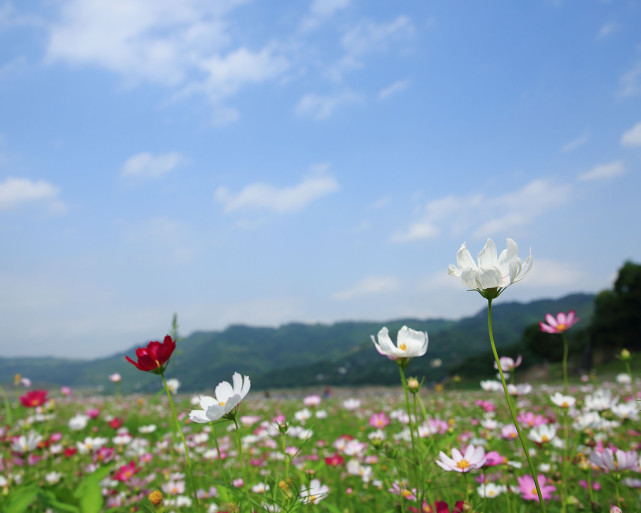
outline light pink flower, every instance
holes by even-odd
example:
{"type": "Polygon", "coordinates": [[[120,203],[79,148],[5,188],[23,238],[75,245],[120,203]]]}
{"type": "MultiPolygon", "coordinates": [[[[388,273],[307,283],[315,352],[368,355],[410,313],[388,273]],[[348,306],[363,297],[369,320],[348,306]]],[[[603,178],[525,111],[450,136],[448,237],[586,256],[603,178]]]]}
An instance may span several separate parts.
{"type": "Polygon", "coordinates": [[[447,471],[454,471],[462,473],[468,472],[471,470],[480,468],[484,465],[486,460],[485,451],[483,447],[475,447],[472,445],[468,445],[463,455],[457,448],[452,449],[452,458],[448,457],[442,450],[439,454],[439,459],[435,461],[440,467],[447,471]]]}
{"type": "Polygon", "coordinates": [[[321,397],[318,395],[312,395],[305,397],[303,400],[304,405],[310,407],[319,405],[321,402],[321,397]]]}
{"type": "Polygon", "coordinates": [[[575,316],[576,312],[573,310],[566,314],[560,311],[555,318],[552,314],[548,313],[545,317],[547,324],[543,322],[539,322],[540,330],[543,332],[555,334],[563,333],[579,321],[579,318],[575,316]]]}
{"type": "MultiPolygon", "coordinates": [[[[499,361],[503,372],[510,372],[521,365],[522,361],[522,357],[523,356],[519,355],[516,360],[515,360],[510,357],[504,356],[500,357],[499,361]]],[[[494,361],[494,368],[498,370],[498,365],[494,361]]]]}
{"type": "MultiPolygon", "coordinates": [[[[523,499],[528,500],[533,500],[539,502],[539,500],[534,480],[531,475],[518,476],[519,490],[523,499]]],[[[552,485],[545,485],[547,478],[543,475],[538,475],[537,478],[543,500],[549,500],[552,496],[552,492],[556,491],[556,487],[552,485]]]]}
{"type": "Polygon", "coordinates": [[[381,411],[382,412],[372,414],[369,420],[369,424],[373,427],[380,429],[384,428],[390,423],[390,419],[385,413],[381,411]]]}
{"type": "Polygon", "coordinates": [[[613,450],[608,447],[601,452],[594,451],[590,456],[590,461],[606,472],[614,471],[635,470],[638,468],[639,456],[636,451],[613,450]]]}

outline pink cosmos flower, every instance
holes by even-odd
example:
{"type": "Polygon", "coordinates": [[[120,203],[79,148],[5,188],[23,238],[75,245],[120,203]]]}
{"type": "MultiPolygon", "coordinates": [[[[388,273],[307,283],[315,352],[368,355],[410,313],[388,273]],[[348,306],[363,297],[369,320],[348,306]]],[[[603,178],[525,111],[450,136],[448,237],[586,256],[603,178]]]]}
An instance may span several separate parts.
{"type": "MultiPolygon", "coordinates": [[[[503,356],[499,358],[500,365],[503,372],[510,372],[521,365],[522,361],[522,357],[523,356],[519,355],[516,360],[515,360],[510,357],[503,356]]],[[[494,361],[494,368],[498,370],[498,365],[494,361]]]]}
{"type": "Polygon", "coordinates": [[[540,330],[543,332],[555,334],[563,333],[579,321],[579,317],[575,317],[576,312],[573,310],[566,314],[561,312],[557,314],[556,318],[548,313],[545,317],[547,324],[543,322],[539,322],[540,330]]]}
{"type": "Polygon", "coordinates": [[[407,488],[405,483],[394,482],[391,487],[388,491],[394,495],[398,495],[409,501],[413,501],[416,500],[416,490],[407,488]]]}
{"type": "Polygon", "coordinates": [[[594,451],[590,456],[590,461],[606,472],[614,471],[633,470],[638,470],[639,454],[635,451],[628,451],[618,450],[614,451],[610,448],[606,448],[601,452],[594,451]]]}
{"type": "Polygon", "coordinates": [[[531,412],[522,412],[518,415],[517,419],[521,425],[525,425],[529,427],[537,427],[547,423],[547,420],[543,416],[539,414],[535,414],[531,412]]]}
{"type": "Polygon", "coordinates": [[[125,482],[128,480],[142,469],[136,467],[135,461],[131,461],[129,464],[123,465],[114,473],[113,479],[117,481],[125,482]]]}
{"type": "MultiPolygon", "coordinates": [[[[518,477],[519,489],[524,500],[531,500],[539,502],[539,500],[534,480],[530,474],[518,477]]],[[[543,500],[547,500],[551,498],[553,492],[556,491],[556,487],[552,485],[545,485],[547,478],[541,474],[537,476],[543,500]]]]}
{"type": "Polygon", "coordinates": [[[486,457],[485,466],[487,467],[496,466],[502,464],[506,464],[508,460],[505,456],[500,455],[497,451],[491,451],[486,453],[486,457]]]}
{"type": "Polygon", "coordinates": [[[372,414],[369,420],[369,424],[373,427],[380,429],[384,428],[390,423],[390,419],[385,413],[381,411],[382,412],[372,414]]]}
{"type": "Polygon", "coordinates": [[[472,445],[468,445],[463,455],[457,448],[452,449],[452,458],[448,457],[442,450],[439,454],[439,459],[435,461],[440,467],[447,471],[455,471],[461,473],[465,473],[471,470],[480,468],[484,465],[486,460],[485,451],[483,447],[475,447],[472,445]]]}
{"type": "Polygon", "coordinates": [[[304,405],[309,407],[314,406],[318,406],[321,402],[321,397],[318,395],[311,395],[309,396],[308,396],[303,399],[303,403],[304,405]]]}

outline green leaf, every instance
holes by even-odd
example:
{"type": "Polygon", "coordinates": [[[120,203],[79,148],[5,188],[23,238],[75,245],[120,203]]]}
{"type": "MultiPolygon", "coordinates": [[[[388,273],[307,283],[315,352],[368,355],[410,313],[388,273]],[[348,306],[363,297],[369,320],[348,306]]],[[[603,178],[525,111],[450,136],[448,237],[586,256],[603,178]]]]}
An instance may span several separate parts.
{"type": "Polygon", "coordinates": [[[35,485],[30,485],[16,489],[10,494],[8,501],[3,510],[6,513],[21,513],[27,510],[27,509],[33,502],[38,494],[39,488],[35,485]]]}

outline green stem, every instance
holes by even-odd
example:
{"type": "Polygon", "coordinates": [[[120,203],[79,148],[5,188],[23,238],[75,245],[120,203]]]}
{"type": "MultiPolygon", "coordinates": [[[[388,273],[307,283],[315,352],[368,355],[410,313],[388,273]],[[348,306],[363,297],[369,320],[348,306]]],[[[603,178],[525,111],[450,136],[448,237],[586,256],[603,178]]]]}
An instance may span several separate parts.
{"type": "Polygon", "coordinates": [[[561,497],[562,501],[562,512],[565,513],[567,510],[567,472],[568,452],[569,436],[568,413],[567,408],[563,408],[563,420],[564,442],[563,456],[562,469],[562,493],[561,497]]]}
{"type": "Polygon", "coordinates": [[[508,407],[521,444],[526,457],[535,486],[541,509],[544,513],[546,513],[546,510],[536,473],[535,469],[533,464],[526,444],[520,429],[516,416],[516,412],[511,400],[496,348],[493,335],[492,322],[492,299],[488,299],[488,328],[492,351],[498,368],[508,407]]]}
{"type": "Polygon", "coordinates": [[[225,474],[223,462],[221,453],[217,437],[215,433],[215,429],[214,424],[213,422],[210,422],[211,432],[214,439],[214,443],[217,451],[218,460],[220,468],[220,474],[221,472],[220,478],[223,479],[225,474]]]}
{"type": "Polygon", "coordinates": [[[242,440],[239,426],[236,420],[235,413],[233,419],[237,436],[238,452],[238,456],[240,460],[241,473],[243,480],[243,487],[247,501],[247,504],[250,505],[251,501],[249,494],[249,486],[246,475],[246,471],[244,463],[243,449],[242,444],[242,440]]]}
{"type": "Polygon", "coordinates": [[[9,401],[8,397],[2,388],[0,388],[0,394],[2,394],[4,402],[5,411],[6,423],[9,425],[13,425],[13,422],[11,409],[11,405],[9,401]]]}
{"type": "Polygon", "coordinates": [[[563,344],[563,362],[562,366],[563,370],[563,375],[564,393],[567,397],[568,393],[568,380],[567,369],[568,349],[568,345],[566,337],[564,332],[561,333],[563,344]]]}
{"type": "Polygon", "coordinates": [[[200,509],[200,505],[197,497],[194,479],[193,477],[192,468],[188,447],[176,413],[176,411],[171,393],[169,389],[163,372],[160,373],[162,379],[164,388],[166,392],[173,417],[176,429],[178,431],[182,441],[187,463],[187,470],[193,499],[196,506],[200,509]]]}
{"type": "Polygon", "coordinates": [[[416,489],[416,501],[417,507],[420,511],[419,496],[420,496],[419,489],[420,484],[418,470],[419,463],[416,451],[415,437],[414,434],[409,396],[405,373],[402,365],[398,363],[398,366],[402,382],[405,399],[411,438],[412,452],[413,457],[412,460],[412,466],[414,469],[416,489]]]}

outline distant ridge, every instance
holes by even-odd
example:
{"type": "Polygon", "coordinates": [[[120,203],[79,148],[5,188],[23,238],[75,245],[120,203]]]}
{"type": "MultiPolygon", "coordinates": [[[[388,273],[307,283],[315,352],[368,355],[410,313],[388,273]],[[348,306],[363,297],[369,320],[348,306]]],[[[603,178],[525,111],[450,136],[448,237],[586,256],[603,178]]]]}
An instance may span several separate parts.
{"type": "MultiPolygon", "coordinates": [[[[459,320],[405,318],[382,322],[360,321],[346,321],[329,324],[288,323],[277,328],[233,325],[221,331],[197,331],[179,340],[166,375],[181,380],[181,392],[210,391],[220,380],[229,380],[235,371],[250,375],[253,390],[281,387],[382,384],[398,383],[397,368],[376,352],[370,339],[384,325],[388,327],[393,338],[403,325],[429,333],[429,347],[426,355],[413,361],[408,368],[408,374],[424,377],[428,383],[442,380],[451,368],[470,356],[486,352],[489,347],[487,329],[486,308],[476,314],[459,320]],[[443,364],[435,368],[433,362],[438,359],[443,364]]],[[[114,393],[114,386],[107,377],[116,371],[122,375],[122,393],[158,391],[159,381],[156,376],[145,374],[126,362],[124,355],[134,355],[136,345],[129,350],[102,358],[90,360],[75,360],[56,358],[0,358],[0,374],[4,383],[10,382],[16,373],[30,378],[36,386],[55,388],[63,385],[109,393],[114,393]]],[[[572,294],[558,299],[538,300],[526,303],[510,302],[496,304],[493,308],[494,331],[498,348],[518,343],[525,327],[541,320],[546,313],[573,310],[587,323],[593,311],[594,294],[572,294]]]]}

